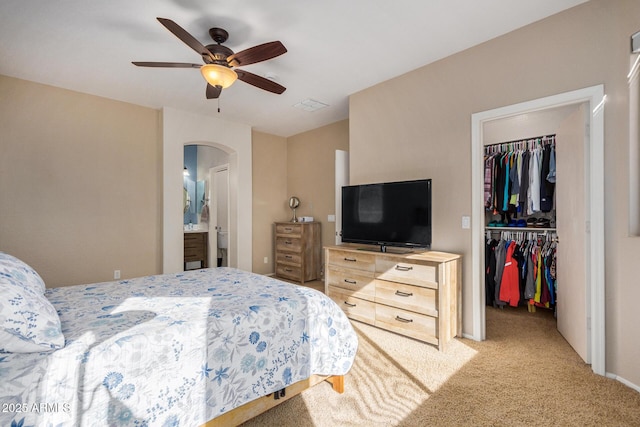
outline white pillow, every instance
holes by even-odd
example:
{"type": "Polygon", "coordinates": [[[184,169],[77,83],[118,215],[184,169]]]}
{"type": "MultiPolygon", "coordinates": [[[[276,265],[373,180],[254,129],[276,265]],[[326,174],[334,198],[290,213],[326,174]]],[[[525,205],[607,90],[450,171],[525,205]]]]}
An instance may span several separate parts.
{"type": "Polygon", "coordinates": [[[19,259],[6,253],[0,252],[0,283],[3,283],[8,280],[10,282],[22,287],[35,289],[40,293],[44,294],[45,290],[45,285],[43,280],[34,269],[19,259]]]}
{"type": "Polygon", "coordinates": [[[32,287],[27,287],[17,284],[0,276],[0,352],[23,353],[50,351],[64,347],[65,341],[62,333],[60,319],[55,309],[45,295],[32,287]]]}

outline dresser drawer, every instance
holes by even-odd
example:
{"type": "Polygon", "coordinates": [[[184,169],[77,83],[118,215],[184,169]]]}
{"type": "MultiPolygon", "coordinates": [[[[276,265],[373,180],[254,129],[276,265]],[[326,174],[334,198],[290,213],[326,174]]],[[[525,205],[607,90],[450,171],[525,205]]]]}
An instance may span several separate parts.
{"type": "Polygon", "coordinates": [[[201,248],[205,240],[206,233],[184,233],[184,244],[185,248],[189,247],[192,248],[194,247],[201,248]]]}
{"type": "Polygon", "coordinates": [[[327,274],[327,285],[340,288],[350,295],[372,301],[374,300],[376,292],[373,272],[362,271],[329,266],[327,274]]]}
{"type": "Polygon", "coordinates": [[[193,260],[194,256],[196,260],[197,260],[201,259],[204,255],[204,251],[202,247],[202,244],[198,247],[191,248],[185,247],[184,250],[184,256],[187,261],[193,260]]]}
{"type": "Polygon", "coordinates": [[[380,304],[375,304],[375,326],[379,327],[401,334],[437,345],[438,343],[437,318],[432,317],[380,304]]]}
{"type": "Polygon", "coordinates": [[[276,251],[283,251],[302,252],[302,241],[300,238],[290,237],[276,237],[276,251]]]}
{"type": "Polygon", "coordinates": [[[277,263],[276,268],[276,275],[282,277],[287,278],[293,280],[300,281],[302,272],[300,267],[296,266],[285,265],[283,264],[277,263]]]}
{"type": "Polygon", "coordinates": [[[328,253],[328,262],[330,265],[371,272],[375,271],[375,255],[364,252],[354,252],[333,250],[328,253]]]}
{"type": "Polygon", "coordinates": [[[276,225],[276,234],[293,235],[300,236],[302,233],[302,225],[300,224],[290,223],[292,224],[285,224],[279,223],[277,224],[276,225]]]}
{"type": "Polygon", "coordinates": [[[371,324],[375,323],[375,316],[376,306],[373,302],[353,297],[339,289],[329,286],[327,295],[340,306],[349,318],[371,324]]]}
{"type": "Polygon", "coordinates": [[[379,257],[375,260],[376,277],[383,280],[405,283],[423,287],[434,288],[438,288],[437,267],[436,263],[429,263],[421,264],[399,261],[393,258],[379,257]]]}
{"type": "Polygon", "coordinates": [[[388,305],[423,314],[438,317],[437,295],[438,291],[434,289],[380,280],[375,280],[375,302],[388,305]]]}
{"type": "Polygon", "coordinates": [[[301,266],[302,262],[302,258],[299,253],[289,252],[276,252],[276,261],[279,263],[283,263],[297,266],[301,266]]]}

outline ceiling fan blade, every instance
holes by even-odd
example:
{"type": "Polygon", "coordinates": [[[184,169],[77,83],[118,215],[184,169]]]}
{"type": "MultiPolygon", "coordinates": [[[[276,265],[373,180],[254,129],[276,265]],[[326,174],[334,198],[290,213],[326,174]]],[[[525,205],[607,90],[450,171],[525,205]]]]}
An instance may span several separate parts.
{"type": "Polygon", "coordinates": [[[203,56],[207,56],[214,60],[211,54],[205,46],[196,39],[189,33],[172,20],[158,17],[157,20],[182,41],[198,53],[203,56]]]}
{"type": "Polygon", "coordinates": [[[157,67],[178,68],[201,68],[201,64],[185,63],[159,62],[143,62],[135,61],[131,63],[137,66],[148,67],[157,67]]]}
{"type": "Polygon", "coordinates": [[[209,84],[207,84],[206,93],[206,98],[209,99],[217,99],[220,95],[222,90],[222,86],[213,86],[209,84]]]}
{"type": "Polygon", "coordinates": [[[232,66],[243,66],[271,59],[287,52],[287,50],[283,44],[279,41],[274,41],[259,45],[246,49],[228,57],[227,62],[232,66]]]}
{"type": "Polygon", "coordinates": [[[285,87],[273,81],[249,72],[242,70],[237,69],[234,71],[238,74],[238,79],[244,81],[244,82],[270,92],[278,94],[282,94],[286,89],[285,87]]]}

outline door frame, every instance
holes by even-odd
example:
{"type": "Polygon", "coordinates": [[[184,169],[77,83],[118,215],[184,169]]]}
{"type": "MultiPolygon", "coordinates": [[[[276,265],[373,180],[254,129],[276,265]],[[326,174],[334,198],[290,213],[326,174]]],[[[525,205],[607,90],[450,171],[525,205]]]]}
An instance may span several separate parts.
{"type": "Polygon", "coordinates": [[[569,105],[587,103],[591,121],[587,124],[588,146],[585,152],[585,166],[588,178],[586,183],[587,198],[587,252],[586,269],[587,317],[586,322],[591,366],[594,373],[605,376],[605,311],[604,232],[604,107],[605,97],[603,84],[472,114],[471,122],[472,222],[472,248],[471,252],[472,272],[472,335],[468,337],[478,341],[486,339],[484,268],[484,196],[483,123],[526,113],[569,105]]]}
{"type": "Polygon", "coordinates": [[[217,187],[217,174],[226,170],[227,178],[227,222],[226,226],[228,235],[227,236],[227,266],[232,267],[236,267],[236,265],[231,266],[230,256],[232,248],[230,229],[230,196],[229,173],[229,163],[212,167],[209,170],[210,190],[209,188],[210,210],[209,235],[210,261],[210,267],[217,266],[217,255],[218,247],[217,242],[218,238],[217,219],[217,213],[218,201],[215,191],[217,187]]]}

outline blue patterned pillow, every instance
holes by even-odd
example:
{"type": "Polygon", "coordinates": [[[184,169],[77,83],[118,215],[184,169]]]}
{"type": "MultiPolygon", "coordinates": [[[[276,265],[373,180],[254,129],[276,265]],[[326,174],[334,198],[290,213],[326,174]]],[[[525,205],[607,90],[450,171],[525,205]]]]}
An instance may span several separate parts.
{"type": "Polygon", "coordinates": [[[44,294],[45,290],[45,285],[43,280],[35,270],[24,262],[17,258],[6,253],[0,252],[0,284],[8,281],[22,287],[35,289],[40,293],[44,294]]]}
{"type": "Polygon", "coordinates": [[[37,289],[22,286],[0,276],[0,352],[27,353],[49,351],[64,347],[65,340],[61,330],[61,326],[58,314],[48,299],[37,289]]]}

